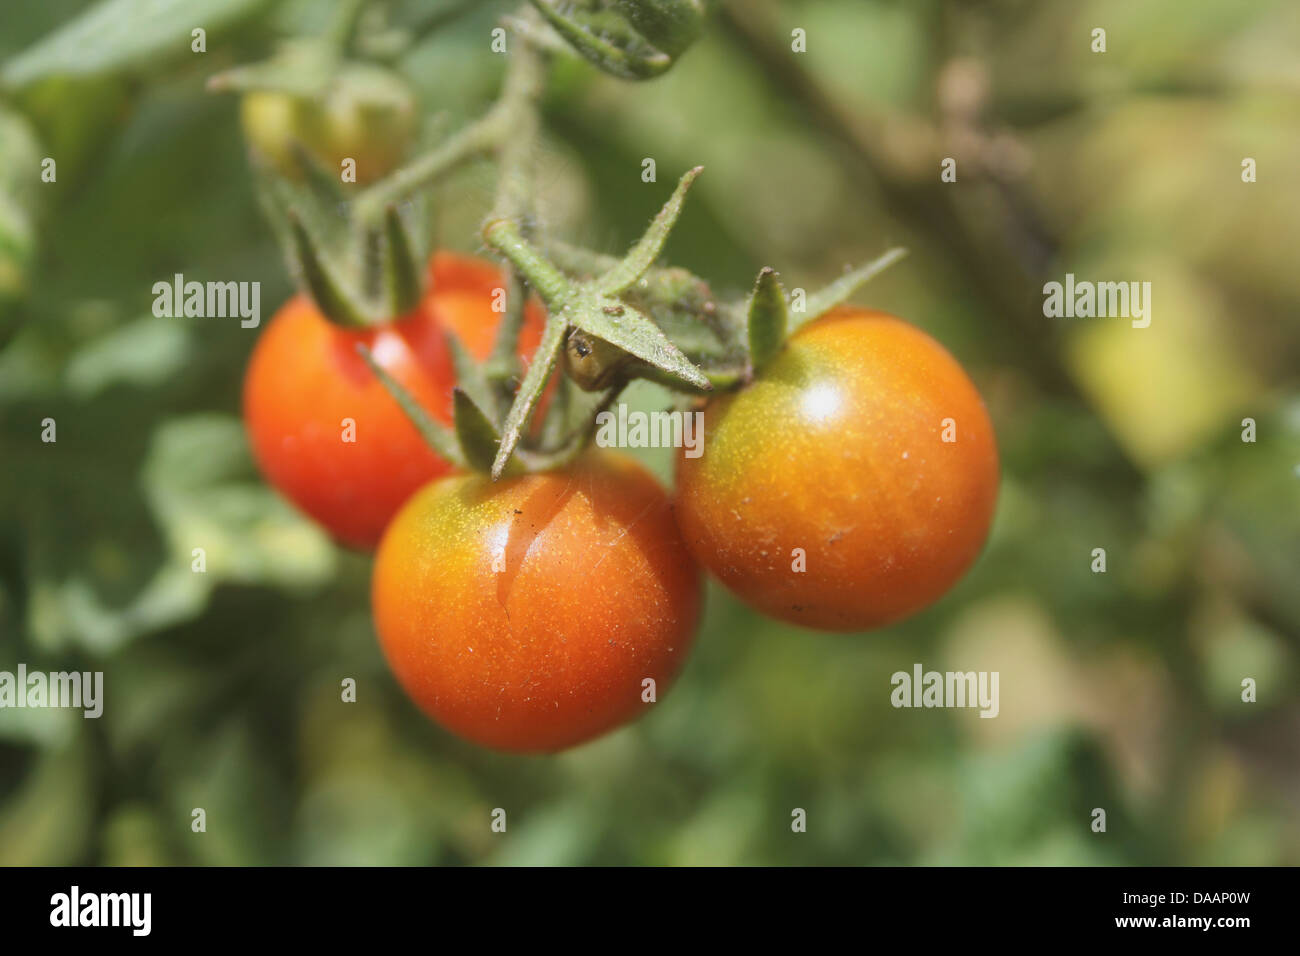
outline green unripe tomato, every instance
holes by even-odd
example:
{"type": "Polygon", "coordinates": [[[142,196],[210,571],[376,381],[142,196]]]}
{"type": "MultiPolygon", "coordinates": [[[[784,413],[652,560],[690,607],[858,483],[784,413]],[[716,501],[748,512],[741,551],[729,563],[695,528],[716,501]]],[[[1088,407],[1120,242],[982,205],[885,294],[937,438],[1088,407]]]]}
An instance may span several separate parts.
{"type": "Polygon", "coordinates": [[[351,64],[343,67],[323,94],[311,99],[276,90],[250,91],[241,102],[241,121],[247,141],[256,153],[287,177],[301,175],[293,144],[300,143],[312,157],[324,167],[338,174],[346,158],[356,163],[356,182],[365,183],[380,179],[398,166],[408,154],[418,128],[418,110],[414,97],[402,79],[384,68],[365,64],[351,64]]]}

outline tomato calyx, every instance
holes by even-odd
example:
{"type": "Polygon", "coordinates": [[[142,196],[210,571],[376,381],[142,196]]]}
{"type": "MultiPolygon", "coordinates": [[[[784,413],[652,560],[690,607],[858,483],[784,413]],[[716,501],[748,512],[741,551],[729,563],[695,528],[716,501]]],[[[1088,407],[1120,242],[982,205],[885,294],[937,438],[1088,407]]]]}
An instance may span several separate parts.
{"type": "Polygon", "coordinates": [[[805,324],[845,302],[860,286],[907,254],[904,248],[896,246],[869,263],[848,272],[825,287],[807,296],[798,311],[792,311],[775,270],[765,266],[759,273],[747,304],[745,325],[748,365],[745,372],[745,380],[750,380],[780,352],[786,340],[805,324]]]}
{"type": "MultiPolygon", "coordinates": [[[[782,348],[786,340],[805,320],[827,312],[848,298],[860,285],[900,258],[905,251],[896,248],[803,299],[803,314],[792,314],[775,269],[763,268],[746,303],[717,302],[705,281],[683,269],[654,266],[682,207],[687,190],[701,170],[689,170],[644,235],[622,260],[556,241],[532,242],[513,218],[492,217],[483,228],[484,239],[513,267],[513,276],[537,294],[549,309],[544,330],[516,391],[503,403],[514,366],[502,367],[495,357],[477,364],[452,340],[458,380],[450,429],[432,421],[366,356],[375,372],[437,453],[463,468],[490,472],[494,480],[508,474],[548,470],[575,460],[589,442],[599,413],[609,407],[631,380],[643,377],[687,394],[705,394],[746,385],[782,348]],[[546,414],[538,439],[525,442],[524,432],[557,368],[563,369],[555,404],[546,414]]],[[[510,295],[516,309],[526,293],[521,287],[510,295]]]]}
{"type": "Polygon", "coordinates": [[[548,305],[548,317],[543,336],[501,428],[501,441],[491,469],[494,479],[502,474],[563,352],[568,358],[566,365],[578,373],[569,379],[590,390],[620,387],[627,368],[638,362],[698,390],[709,391],[714,387],[708,378],[626,294],[645,277],[660,254],[681,211],[687,191],[703,168],[695,167],[682,176],[672,196],[624,258],[614,261],[596,276],[583,279],[568,276],[524,236],[519,225],[513,219],[493,218],[483,228],[484,240],[509,262],[548,305]]]}

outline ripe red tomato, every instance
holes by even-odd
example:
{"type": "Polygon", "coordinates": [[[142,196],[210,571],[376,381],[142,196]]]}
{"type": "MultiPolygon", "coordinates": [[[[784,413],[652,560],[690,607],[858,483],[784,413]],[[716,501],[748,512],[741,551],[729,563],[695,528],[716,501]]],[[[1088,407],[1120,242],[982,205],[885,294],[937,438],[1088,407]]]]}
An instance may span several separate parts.
{"type": "Polygon", "coordinates": [[[658,696],[670,685],[692,642],[701,604],[699,573],[673,520],[670,501],[653,477],[631,459],[607,452],[591,452],[566,469],[494,482],[482,475],[455,475],[428,485],[400,511],[383,538],[376,557],[372,588],[374,621],[384,653],[397,678],[416,704],[452,733],[484,746],[515,752],[551,752],[585,741],[628,721],[646,710],[643,680],[654,679],[658,696]]]}
{"type": "MultiPolygon", "coordinates": [[[[479,360],[487,356],[500,314],[491,307],[494,290],[502,285],[501,273],[488,263],[442,252],[432,259],[432,288],[421,308],[395,322],[364,330],[345,329],[326,320],[306,296],[294,297],[274,315],[256,344],[244,379],[244,418],[254,456],[267,479],[301,509],[348,546],[365,549],[374,547],[391,517],[413,492],[451,469],[426,443],[356,352],[357,343],[367,344],[377,362],[437,420],[449,424],[454,373],[444,336],[447,329],[467,337],[468,350],[479,360]]],[[[539,306],[529,303],[520,351],[531,352],[539,340],[544,316],[539,306]]]]}
{"type": "Polygon", "coordinates": [[[773,617],[825,630],[856,630],[885,625],[929,605],[950,588],[975,559],[989,533],[1000,475],[994,433],[980,396],[958,363],[927,334],[885,313],[842,307],[801,329],[752,384],[706,405],[703,455],[679,458],[676,515],[686,540],[694,555],[744,601],[773,617]]]}

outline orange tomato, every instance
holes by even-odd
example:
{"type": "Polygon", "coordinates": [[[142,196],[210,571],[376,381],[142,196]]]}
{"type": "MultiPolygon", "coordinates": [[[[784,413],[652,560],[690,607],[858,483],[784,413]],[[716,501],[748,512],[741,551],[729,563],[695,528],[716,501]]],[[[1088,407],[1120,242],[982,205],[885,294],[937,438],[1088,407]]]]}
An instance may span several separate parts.
{"type": "Polygon", "coordinates": [[[930,336],[890,315],[854,308],[840,308],[800,329],[753,383],[706,405],[702,456],[678,459],[676,517],[694,555],[742,600],[768,615],[810,627],[843,631],[883,626],[929,605],[951,587],[976,558],[990,529],[1000,479],[994,432],[980,396],[960,365],[930,336]]]}
{"type": "Polygon", "coordinates": [[[374,622],[385,656],[402,686],[419,707],[452,733],[487,747],[516,752],[554,751],[588,740],[640,715],[654,705],[643,700],[648,678],[659,696],[671,684],[693,640],[701,603],[699,575],[672,518],[670,500],[651,475],[629,458],[605,452],[591,452],[566,469],[494,482],[482,475],[454,475],[427,486],[402,509],[383,538],[376,557],[372,588],[374,622]]]}
{"type": "MultiPolygon", "coordinates": [[[[346,329],[329,322],[306,296],[294,297],[273,316],[255,346],[245,377],[243,396],[244,417],[253,453],[265,477],[298,507],[343,543],[359,549],[373,548],[397,509],[422,485],[449,472],[452,466],[430,449],[396,403],[356,353],[357,343],[367,344],[376,361],[438,421],[450,424],[454,371],[444,335],[449,330],[462,337],[474,358],[486,358],[501,314],[493,309],[494,290],[502,286],[501,272],[487,262],[440,252],[431,261],[432,287],[421,308],[396,321],[363,330],[346,329]]],[[[526,309],[520,352],[531,353],[539,341],[545,314],[534,301],[526,309]]]]}

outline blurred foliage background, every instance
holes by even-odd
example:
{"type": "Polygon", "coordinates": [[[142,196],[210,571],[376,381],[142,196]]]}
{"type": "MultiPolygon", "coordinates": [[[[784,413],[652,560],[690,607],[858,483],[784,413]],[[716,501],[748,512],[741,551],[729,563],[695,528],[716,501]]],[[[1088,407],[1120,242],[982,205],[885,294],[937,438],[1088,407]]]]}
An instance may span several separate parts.
{"type": "MultiPolygon", "coordinates": [[[[570,57],[552,67],[539,193],[547,230],[613,252],[626,248],[687,166],[705,165],[667,256],[738,296],[764,264],[809,289],[900,242],[913,253],[855,297],[924,326],[966,364],[985,395],[999,433],[1005,475],[993,538],[976,568],[939,604],[902,625],[863,636],[821,635],[762,620],[713,587],[697,648],[677,686],[641,723],[554,758],[503,757],[458,742],[418,715],[387,673],[368,620],[368,558],[336,549],[257,478],[238,422],[241,370],[257,333],[234,320],[153,318],[151,285],[170,276],[261,282],[264,321],[292,288],[255,201],[233,98],[203,92],[212,72],[268,55],[276,38],[318,29],[326,3],[193,0],[186,21],[208,29],[208,51],[142,55],[165,14],[135,20],[73,0],[0,9],[0,670],[103,670],[104,717],[57,710],[0,710],[0,863],[9,864],[814,864],[1300,864],[1300,269],[1300,177],[1300,7],[1289,0],[1080,0],[814,0],[725,2],[705,37],[661,80],[626,84],[570,57]],[[1001,672],[1001,716],[891,708],[889,676],[918,662],[928,668],[1001,672]],[[1041,285],[1070,271],[1082,279],[1151,281],[1153,322],[1143,331],[1120,319],[1044,319],[1041,285]],[[39,182],[41,157],[58,157],[58,183],[39,182]],[[958,183],[939,183],[943,156],[958,157],[958,183]],[[208,574],[190,572],[191,548],[207,547],[208,574]],[[1108,573],[1089,572],[1093,547],[1107,548],[1108,573]],[[793,28],[807,30],[808,53],[789,55],[793,28]],[[489,832],[494,807],[508,810],[508,834],[489,832]],[[645,156],[657,159],[660,183],[639,181],[645,156]],[[1108,810],[1108,832],[1089,831],[1091,808],[1108,810]],[[342,678],[357,678],[358,702],[340,703],[342,678]],[[1258,703],[1240,701],[1242,678],[1258,680],[1258,703]],[[207,833],[190,832],[191,808],[206,808],[207,833]],[[808,810],[808,833],[790,832],[794,807],[808,810]],[[1242,158],[1257,159],[1258,183],[1241,182],[1242,158]],[[44,418],[57,420],[57,444],[39,441],[44,418]],[[1241,441],[1243,417],[1258,421],[1258,442],[1241,441]],[[1091,52],[1093,28],[1107,30],[1107,52],[1091,52]]],[[[494,99],[504,61],[488,52],[488,34],[507,4],[395,2],[406,23],[457,10],[398,61],[428,112],[459,126],[494,99]]],[[[494,170],[484,162],[437,188],[437,234],[443,246],[479,252],[477,225],[493,200],[494,170]]],[[[638,384],[631,401],[662,408],[665,393],[638,384]]],[[[668,454],[643,455],[666,481],[668,454]]]]}

